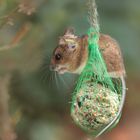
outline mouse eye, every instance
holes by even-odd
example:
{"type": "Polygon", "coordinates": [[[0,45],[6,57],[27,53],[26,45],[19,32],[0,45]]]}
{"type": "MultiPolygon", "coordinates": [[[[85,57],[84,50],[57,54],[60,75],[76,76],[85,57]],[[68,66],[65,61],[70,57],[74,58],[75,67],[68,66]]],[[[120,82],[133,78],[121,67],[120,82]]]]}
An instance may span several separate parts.
{"type": "Polygon", "coordinates": [[[75,47],[75,45],[69,45],[69,49],[70,48],[74,49],[75,47]]]}
{"type": "Polygon", "coordinates": [[[55,56],[56,61],[57,60],[60,60],[62,58],[61,54],[57,53],[55,56]]]}
{"type": "Polygon", "coordinates": [[[75,48],[75,45],[72,45],[71,48],[75,48]]]}

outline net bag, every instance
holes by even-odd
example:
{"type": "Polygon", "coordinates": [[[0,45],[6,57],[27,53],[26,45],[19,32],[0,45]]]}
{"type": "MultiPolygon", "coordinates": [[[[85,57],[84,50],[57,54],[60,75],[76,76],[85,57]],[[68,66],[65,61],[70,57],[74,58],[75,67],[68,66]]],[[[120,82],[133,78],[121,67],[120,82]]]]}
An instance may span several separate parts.
{"type": "Polygon", "coordinates": [[[114,80],[109,77],[106,66],[99,49],[98,43],[99,37],[99,33],[91,27],[88,32],[88,45],[89,57],[86,65],[84,69],[80,75],[73,93],[71,108],[71,115],[75,123],[79,126],[84,130],[94,136],[97,136],[109,129],[115,125],[116,125],[121,115],[122,103],[122,84],[121,79],[116,79],[114,80]]]}

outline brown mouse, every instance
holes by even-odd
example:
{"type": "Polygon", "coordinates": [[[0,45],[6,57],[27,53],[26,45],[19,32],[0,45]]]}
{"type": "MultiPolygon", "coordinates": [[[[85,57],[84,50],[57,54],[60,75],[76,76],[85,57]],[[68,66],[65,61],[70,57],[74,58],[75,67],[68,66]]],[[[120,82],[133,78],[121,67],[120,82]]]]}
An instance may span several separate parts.
{"type": "MultiPolygon", "coordinates": [[[[72,28],[68,28],[62,37],[60,37],[58,44],[58,45],[53,52],[50,66],[51,70],[57,71],[58,73],[62,74],[66,72],[80,74],[84,68],[88,59],[88,37],[89,36],[85,35],[81,37],[77,36],[74,34],[74,30],[72,28]]],[[[118,43],[108,35],[100,34],[100,37],[98,42],[99,44],[99,48],[104,60],[107,67],[108,72],[110,76],[115,78],[123,76],[125,76],[125,70],[121,53],[118,43]]]]}

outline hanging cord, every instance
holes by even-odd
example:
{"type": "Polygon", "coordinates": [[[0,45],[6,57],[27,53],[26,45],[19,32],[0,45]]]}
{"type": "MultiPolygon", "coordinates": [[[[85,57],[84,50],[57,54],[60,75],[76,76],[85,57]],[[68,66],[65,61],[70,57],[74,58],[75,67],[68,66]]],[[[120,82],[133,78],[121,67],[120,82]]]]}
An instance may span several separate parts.
{"type": "Polygon", "coordinates": [[[90,28],[91,26],[95,31],[95,32],[99,33],[100,27],[99,26],[98,17],[97,6],[95,0],[88,0],[87,4],[88,10],[88,19],[90,24],[90,28]]]}

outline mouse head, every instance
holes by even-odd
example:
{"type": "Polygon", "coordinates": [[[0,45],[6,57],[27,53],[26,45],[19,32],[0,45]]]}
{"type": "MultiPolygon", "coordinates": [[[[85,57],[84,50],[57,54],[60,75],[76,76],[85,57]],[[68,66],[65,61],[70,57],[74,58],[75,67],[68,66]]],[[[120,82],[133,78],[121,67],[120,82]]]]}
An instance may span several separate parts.
{"type": "Polygon", "coordinates": [[[53,52],[53,54],[51,60],[50,69],[56,71],[61,74],[66,73],[64,72],[76,73],[80,73],[81,68],[85,66],[87,60],[88,54],[88,47],[87,36],[81,37],[76,36],[74,33],[74,32],[73,28],[68,28],[64,34],[64,35],[60,37],[58,44],[58,45],[53,52]]]}

